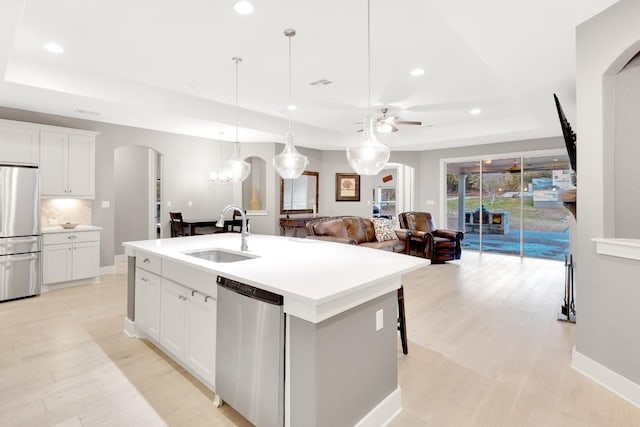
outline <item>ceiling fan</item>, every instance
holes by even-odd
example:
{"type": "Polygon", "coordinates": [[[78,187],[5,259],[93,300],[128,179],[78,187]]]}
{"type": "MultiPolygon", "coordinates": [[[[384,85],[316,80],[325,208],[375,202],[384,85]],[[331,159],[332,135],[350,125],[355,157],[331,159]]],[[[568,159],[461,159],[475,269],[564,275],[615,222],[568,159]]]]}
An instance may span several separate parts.
{"type": "MultiPolygon", "coordinates": [[[[382,107],[380,111],[382,112],[382,116],[376,119],[375,124],[377,132],[382,133],[387,133],[396,132],[399,130],[397,125],[414,125],[421,126],[423,122],[419,121],[414,121],[402,120],[399,118],[391,115],[387,115],[389,109],[386,107],[382,107]]],[[[361,128],[358,132],[362,132],[361,128]]]]}

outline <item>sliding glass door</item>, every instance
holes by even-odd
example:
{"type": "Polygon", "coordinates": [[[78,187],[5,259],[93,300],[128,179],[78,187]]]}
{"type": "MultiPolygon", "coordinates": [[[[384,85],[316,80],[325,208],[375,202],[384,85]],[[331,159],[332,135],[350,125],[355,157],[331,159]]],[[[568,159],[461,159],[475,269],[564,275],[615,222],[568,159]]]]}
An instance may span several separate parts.
{"type": "Polygon", "coordinates": [[[568,182],[568,160],[565,156],[499,158],[447,163],[446,193],[447,197],[446,210],[447,228],[465,232],[463,247],[467,249],[506,254],[555,259],[563,259],[569,245],[568,220],[569,211],[558,201],[557,190],[568,182]]]}

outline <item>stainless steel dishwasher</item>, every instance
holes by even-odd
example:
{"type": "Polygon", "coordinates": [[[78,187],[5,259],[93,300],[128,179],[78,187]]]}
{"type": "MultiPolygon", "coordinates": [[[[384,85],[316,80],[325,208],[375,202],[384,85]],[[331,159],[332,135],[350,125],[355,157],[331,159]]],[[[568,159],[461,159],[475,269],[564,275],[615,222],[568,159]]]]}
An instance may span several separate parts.
{"type": "Polygon", "coordinates": [[[216,343],[216,394],[253,424],[261,427],[284,426],[284,339],[285,321],[282,296],[220,276],[218,276],[216,343]]]}

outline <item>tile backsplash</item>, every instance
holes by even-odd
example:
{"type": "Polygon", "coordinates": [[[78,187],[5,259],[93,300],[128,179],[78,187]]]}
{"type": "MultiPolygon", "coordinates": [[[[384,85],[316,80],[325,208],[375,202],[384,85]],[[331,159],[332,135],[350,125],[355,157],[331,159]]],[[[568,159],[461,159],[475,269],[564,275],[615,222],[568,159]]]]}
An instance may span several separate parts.
{"type": "Polygon", "coordinates": [[[93,201],[84,199],[41,199],[41,226],[46,227],[53,226],[67,222],[76,223],[83,225],[92,225],[92,211],[93,201]]]}

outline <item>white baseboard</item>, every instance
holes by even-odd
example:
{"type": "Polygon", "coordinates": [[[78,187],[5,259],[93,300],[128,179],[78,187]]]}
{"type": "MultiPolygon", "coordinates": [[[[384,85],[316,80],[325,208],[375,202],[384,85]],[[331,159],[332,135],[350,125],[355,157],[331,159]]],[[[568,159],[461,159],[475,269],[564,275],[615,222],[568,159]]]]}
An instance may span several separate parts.
{"type": "Polygon", "coordinates": [[[135,322],[129,319],[125,316],[124,319],[124,332],[128,337],[133,338],[137,338],[137,330],[135,322]]]}
{"type": "Polygon", "coordinates": [[[614,393],[635,406],[640,408],[640,385],[628,379],[582,354],[575,350],[575,346],[572,353],[572,360],[571,367],[582,374],[614,393]]]}
{"type": "Polygon", "coordinates": [[[62,282],[50,284],[43,284],[41,288],[41,292],[47,292],[51,290],[79,286],[87,285],[92,284],[96,284],[100,283],[100,277],[92,277],[94,278],[75,280],[77,281],[62,282]]]}
{"type": "Polygon", "coordinates": [[[387,426],[402,412],[401,399],[401,392],[400,387],[398,387],[375,407],[353,427],[372,427],[387,426]]]}
{"type": "Polygon", "coordinates": [[[114,265],[110,265],[112,266],[101,266],[100,269],[100,273],[101,275],[106,274],[115,274],[116,272],[116,266],[114,265]]]}

